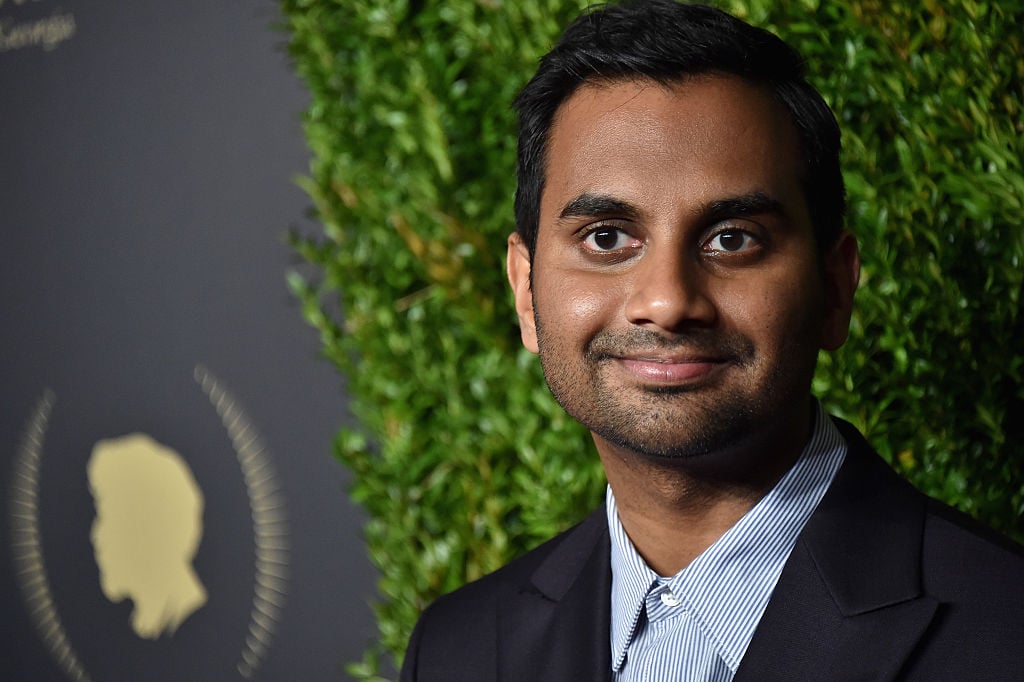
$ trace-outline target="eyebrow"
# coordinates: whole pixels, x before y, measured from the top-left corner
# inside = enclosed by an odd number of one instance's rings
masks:
[[[769,214],[785,216],[786,210],[782,203],[762,191],[754,191],[749,193],[716,200],[698,209],[697,214],[704,222],[713,223],[727,218]],[[571,218],[598,218],[613,215],[629,219],[636,219],[640,214],[640,210],[632,204],[609,195],[584,193],[567,203],[559,214],[559,220]]]
[[[559,215],[559,219],[576,218],[582,217],[589,218],[615,215],[630,219],[638,217],[640,213],[638,209],[631,204],[607,195],[585,193],[578,196],[565,205]]]
[[[756,215],[773,214],[780,216],[786,216],[786,210],[782,203],[772,198],[763,191],[756,191],[745,194],[717,200],[710,203],[699,212],[706,222],[714,222],[730,217],[739,217]]]

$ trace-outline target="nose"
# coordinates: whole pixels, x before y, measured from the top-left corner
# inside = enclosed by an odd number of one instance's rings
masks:
[[[688,257],[684,250],[673,248],[658,250],[649,246],[647,251],[634,268],[631,286],[625,305],[625,315],[630,323],[656,331],[679,332],[694,327],[708,327],[716,321],[717,311],[709,289],[709,275],[696,261]]]

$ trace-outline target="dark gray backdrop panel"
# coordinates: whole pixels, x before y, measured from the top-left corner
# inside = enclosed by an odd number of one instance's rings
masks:
[[[305,326],[284,285],[284,272],[294,260],[283,240],[288,227],[300,221],[309,203],[291,180],[308,166],[298,118],[306,99],[287,63],[275,5],[269,2],[0,0],[0,430],[2,518],[0,569],[0,680],[65,678],[32,624],[13,574],[9,505],[20,440],[45,390],[55,396],[38,467],[38,521],[48,584],[64,631],[81,665],[92,679],[203,680],[242,679],[236,669],[252,609],[255,543],[247,490],[231,440],[192,373],[202,364],[230,391],[264,442],[288,510],[290,574],[274,637],[253,678],[265,680],[343,679],[342,664],[357,659],[374,633],[369,604],[375,581],[360,539],[361,517],[345,498],[346,475],[330,457],[331,434],[346,417],[341,382],[319,355],[316,334]],[[183,454],[205,495],[205,533],[194,565],[210,597],[173,635],[153,642],[140,639],[129,628],[130,603],[112,604],[103,597],[88,535],[94,512],[84,467],[96,440],[142,430]]]

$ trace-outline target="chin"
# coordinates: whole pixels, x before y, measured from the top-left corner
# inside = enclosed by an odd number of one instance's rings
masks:
[[[704,459],[731,459],[738,451],[762,451],[770,443],[779,441],[779,427],[785,428],[786,420],[776,413],[769,415],[756,409],[756,402],[740,400],[703,401],[690,405],[681,413],[667,402],[666,398],[674,395],[678,398],[678,392],[660,392],[648,399],[644,417],[636,417],[634,412],[618,411],[612,416],[606,411],[602,420],[580,419],[588,428],[603,439],[620,448],[657,461],[692,461]]]

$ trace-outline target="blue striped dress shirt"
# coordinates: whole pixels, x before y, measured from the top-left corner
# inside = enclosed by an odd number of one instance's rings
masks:
[[[795,464],[765,496],[727,532],[676,575],[663,578],[650,569],[633,546],[621,524],[612,490],[606,490],[608,522],[612,540],[611,651],[613,678],[616,682],[731,681],[745,652],[798,535],[832,481],[846,455],[846,443],[820,405],[816,405],[814,432]]]

